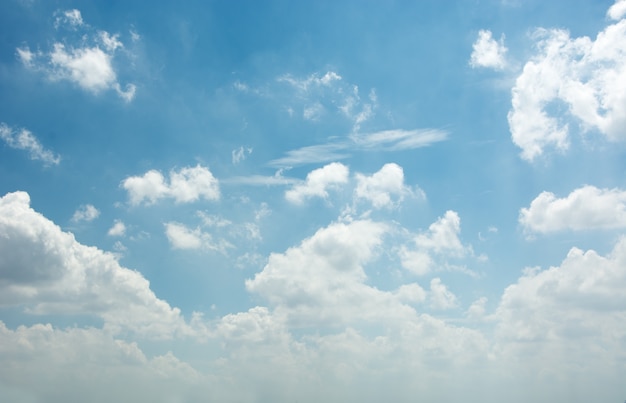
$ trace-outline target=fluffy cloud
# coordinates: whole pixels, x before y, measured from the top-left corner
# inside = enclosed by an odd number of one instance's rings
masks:
[[[63,330],[54,328],[50,325],[37,324],[29,327],[21,326],[13,330],[0,321],[0,360],[4,363],[0,369],[0,396],[3,400],[20,403],[42,401],[57,403],[85,401],[100,403],[111,402],[147,401],[164,402],[187,401],[199,402],[214,394],[211,390],[212,383],[210,378],[199,373],[187,363],[181,361],[170,352],[150,358],[134,343],[115,338],[105,331],[92,328],[71,328]]]
[[[45,52],[39,51],[33,52],[27,47],[17,48],[17,54],[24,66],[44,73],[52,80],[64,80],[69,81],[90,92],[96,94],[106,90],[115,90],[121,98],[128,102],[134,98],[136,89],[135,84],[129,84],[123,89],[118,81],[113,62],[117,48],[124,48],[117,35],[112,35],[105,31],[98,31],[94,35],[89,28],[83,21],[80,11],[75,9],[56,14],[55,27],[64,26],[74,30],[84,30],[80,45],[74,47],[71,43],[54,42],[50,51]]]
[[[626,192],[618,189],[599,189],[593,186],[585,186],[573,191],[566,198],[557,198],[552,192],[542,192],[532,201],[530,207],[520,209],[519,223],[529,232],[546,233],[567,230],[606,229],[626,227]]]
[[[169,197],[174,199],[176,203],[187,203],[196,201],[200,198],[207,200],[218,200],[220,197],[219,182],[207,168],[198,165],[195,167],[186,167],[177,171],[175,170],[170,171],[170,178],[168,183],[160,172],[155,170],[151,170],[147,172],[142,176],[132,176],[125,179],[122,183],[122,187],[128,191],[130,204],[133,205],[138,205],[142,203],[152,204],[161,199]]]
[[[433,278],[430,283],[430,294],[429,292],[430,305],[435,309],[440,309],[444,310],[456,307],[457,303],[457,299],[455,295],[448,289],[446,285],[442,283],[440,278]]]
[[[607,16],[612,19],[614,20],[618,20],[622,18],[626,15],[626,0],[617,0],[614,2],[616,3],[611,6],[607,12]]]
[[[295,204],[302,204],[307,198],[315,197],[328,198],[328,190],[348,182],[349,168],[340,163],[335,162],[309,172],[304,183],[295,185],[292,189],[287,190],[284,197],[289,201]]]
[[[385,208],[392,208],[401,203],[405,196],[410,196],[415,195],[424,198],[425,196],[422,190],[418,188],[414,190],[404,184],[404,175],[402,167],[394,163],[387,163],[379,171],[369,176],[358,173],[356,174],[357,186],[355,190],[355,198],[369,201],[376,209]]]
[[[571,38],[567,31],[555,29],[538,29],[532,37],[537,40],[537,52],[525,65],[512,90],[512,108],[508,115],[508,119],[513,141],[522,150],[521,157],[530,161],[543,154],[546,148],[551,147],[564,151],[569,147],[570,124],[577,124],[582,131],[595,130],[611,141],[623,141],[626,137],[626,113],[623,106],[626,102],[626,20],[620,20],[601,31],[594,40],[587,37]],[[613,17],[622,16],[622,2],[617,2],[608,13]]]
[[[150,289],[148,281],[139,273],[120,266],[114,255],[78,243],[70,233],[63,232],[60,228],[30,207],[28,194],[23,192],[8,193],[0,199],[0,306],[24,306],[28,312],[36,314],[62,314],[93,315],[104,320],[106,328],[112,331],[130,330],[147,337],[163,338],[193,333],[184,321],[178,309],[170,307],[168,303],[157,298]]]
[[[36,137],[29,131],[25,129],[15,130],[4,123],[0,123],[0,137],[9,147],[27,151],[32,160],[41,160],[46,165],[58,165],[61,160],[60,156],[56,155],[51,151],[44,148]]]
[[[86,204],[88,205],[83,205],[78,208],[74,213],[71,219],[74,222],[86,221],[87,222],[92,221],[98,217],[101,212],[91,204]]]
[[[501,37],[500,41],[496,41],[492,36],[492,32],[488,30],[480,30],[476,41],[473,45],[473,50],[470,59],[470,66],[474,68],[481,67],[487,68],[502,69],[506,66],[506,55],[507,49],[504,45],[504,36]]]
[[[119,220],[115,220],[113,226],[108,230],[107,234],[110,236],[114,236],[118,237],[120,236],[124,236],[126,232],[126,228],[125,223]]]
[[[532,366],[540,364],[545,378],[562,382],[592,369],[600,372],[598,376],[612,378],[617,373],[624,374],[624,341],[626,337],[626,295],[623,291],[626,286],[626,241],[623,237],[608,256],[602,256],[593,250],[585,251],[573,247],[560,265],[544,270],[538,268],[527,269],[517,282],[506,288],[496,312],[498,344],[496,350],[504,357],[524,357],[525,362]],[[519,362],[512,365],[512,371]]]
[[[399,254],[401,259],[402,266],[413,273],[419,275],[424,275],[430,272],[438,266],[445,268],[448,264],[448,259],[461,258],[465,256],[473,254],[471,246],[463,245],[459,237],[461,229],[459,215],[453,211],[447,211],[445,215],[429,226],[428,231],[417,235],[413,240],[414,246],[410,247],[403,246],[400,250]]]

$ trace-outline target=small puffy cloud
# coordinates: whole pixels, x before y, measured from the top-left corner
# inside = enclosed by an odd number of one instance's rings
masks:
[[[100,211],[91,204],[86,204],[88,205],[83,205],[78,208],[74,213],[71,219],[71,221],[75,222],[79,222],[83,221],[88,222],[92,221],[100,215]]]
[[[156,297],[145,278],[139,273],[121,266],[114,255],[77,242],[71,233],[64,232],[55,224],[31,208],[29,195],[24,192],[14,192],[0,198],[0,306],[22,306],[30,313],[45,314],[91,315],[102,319],[106,329],[112,332],[129,331],[150,338],[168,338],[178,335],[190,335],[194,332],[185,322],[177,308],[173,308],[166,302]]]
[[[529,232],[547,233],[568,230],[581,230],[622,228],[626,227],[626,192],[618,189],[601,189],[587,185],[571,192],[567,197],[557,198],[552,192],[542,192],[532,201],[530,207],[520,209],[519,223]]]
[[[120,237],[125,235],[126,231],[126,227],[124,223],[120,220],[115,220],[113,226],[109,229],[107,233],[109,236]]]
[[[203,231],[199,228],[191,229],[180,223],[174,222],[165,223],[165,229],[166,235],[173,249],[192,250],[201,250],[199,249],[218,251],[225,254],[227,249],[232,247],[231,244],[224,240],[215,241],[212,235]]]
[[[142,203],[153,204],[159,200],[165,198],[173,198],[176,203],[187,203],[196,201],[201,198],[208,200],[216,200],[220,199],[219,183],[208,168],[198,165],[195,167],[186,167],[179,170],[174,170],[170,171],[170,177],[168,182],[159,171],[153,170],[148,171],[142,176],[132,176],[127,178],[123,181],[121,186],[128,191],[130,205],[138,205]]]
[[[62,11],[58,11],[54,14],[56,15],[55,22],[55,28],[58,28],[62,26],[72,29],[76,29],[84,24],[84,22],[80,11],[76,9]]]
[[[440,278],[433,278],[430,283],[430,289],[429,296],[430,306],[435,309],[442,310],[449,309],[453,308],[457,306],[457,299],[455,295],[448,289],[446,285],[442,283]]]
[[[473,50],[470,59],[470,66],[474,68],[481,67],[485,68],[502,69],[506,66],[506,55],[507,49],[504,45],[504,34],[498,42],[493,38],[491,30],[480,30],[476,41],[473,45]]]
[[[54,41],[51,51],[40,51],[33,53],[27,46],[17,49],[18,56],[25,67],[42,72],[54,81],[64,80],[69,81],[94,94],[107,90],[114,90],[125,101],[129,102],[135,97],[136,85],[129,83],[124,87],[119,83],[113,61],[117,49],[125,47],[117,35],[113,35],[105,31],[94,31],[83,21],[79,9],[56,13],[55,27],[63,26],[71,29],[84,31],[80,42],[74,44],[65,41]]]
[[[538,29],[533,36],[536,41],[536,52],[525,65],[512,90],[512,107],[508,114],[508,120],[513,142],[522,150],[521,155],[523,159],[531,161],[540,156],[550,147],[563,152],[569,148],[570,126],[576,126],[581,132],[596,131],[611,141],[624,141],[626,137],[626,112],[623,106],[626,100],[626,20],[621,20],[600,31],[594,40],[588,37],[571,38],[568,31],[557,29]],[[619,10],[623,3],[615,3],[613,10]]]
[[[404,184],[404,175],[402,167],[394,163],[387,163],[379,171],[369,176],[358,173],[356,174],[357,186],[355,190],[355,198],[369,201],[375,209],[386,208],[391,208],[395,207],[401,203],[405,196],[419,195],[419,197],[424,198],[424,193],[418,188],[414,190]]]
[[[471,319],[481,319],[485,316],[486,306],[488,299],[485,297],[481,297],[472,303],[466,312],[467,317]]]
[[[417,235],[413,239],[413,245],[409,247],[403,246],[400,249],[399,254],[402,266],[409,271],[417,275],[424,275],[430,272],[438,266],[445,268],[449,259],[459,259],[473,254],[471,246],[463,245],[459,237],[461,229],[460,224],[461,222],[458,213],[451,211],[447,211],[443,217],[438,218],[438,220],[430,225],[428,231]]]
[[[44,148],[36,137],[29,131],[25,129],[16,130],[11,128],[4,123],[0,123],[0,138],[11,148],[27,151],[32,160],[40,160],[46,165],[58,165],[62,159],[57,155],[51,151]]]
[[[340,163],[335,162],[309,172],[304,183],[295,185],[285,193],[285,198],[289,201],[295,204],[302,204],[307,198],[315,197],[328,198],[328,190],[339,185],[346,184],[348,180],[349,171],[348,167]]]
[[[626,0],[616,0],[614,4],[611,6],[607,12],[607,16],[613,20],[619,20],[625,16],[626,14]]]

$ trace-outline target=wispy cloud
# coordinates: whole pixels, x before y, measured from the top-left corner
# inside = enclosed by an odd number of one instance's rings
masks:
[[[61,160],[60,156],[44,148],[36,137],[29,131],[25,129],[14,130],[4,123],[0,123],[0,138],[11,148],[28,151],[31,160],[40,160],[46,165],[58,165]]]
[[[411,130],[395,129],[359,135],[355,135],[336,141],[323,144],[308,146],[288,151],[285,156],[270,161],[268,165],[275,167],[283,167],[334,161],[349,158],[352,151],[399,151],[427,147],[435,143],[446,140],[448,136],[448,131],[436,129],[419,129]]]

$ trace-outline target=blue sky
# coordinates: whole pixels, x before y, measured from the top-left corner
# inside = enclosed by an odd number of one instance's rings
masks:
[[[0,5],[0,354],[0,400],[16,402],[121,401],[191,402],[448,401],[471,398],[480,401],[620,402],[626,398],[626,237],[626,1],[433,1],[199,2],[172,3],[9,0]]]

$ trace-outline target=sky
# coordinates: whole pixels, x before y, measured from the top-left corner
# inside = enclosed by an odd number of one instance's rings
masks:
[[[182,2],[5,0],[0,5],[0,401],[21,403],[92,402],[235,403],[392,402],[624,402],[626,393],[626,0],[268,1],[190,1]]]

